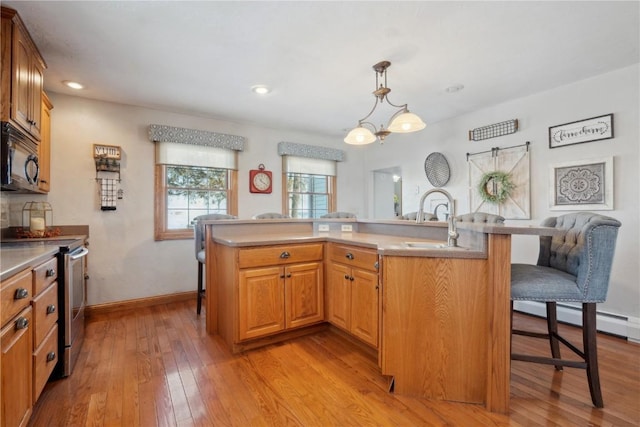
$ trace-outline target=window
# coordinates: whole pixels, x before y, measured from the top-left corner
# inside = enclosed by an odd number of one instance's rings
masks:
[[[294,218],[317,218],[333,210],[332,206],[334,206],[333,197],[334,192],[332,190],[335,179],[331,176],[321,175],[314,175],[298,173],[287,173],[287,214]]]
[[[204,146],[170,143],[156,143],[156,184],[155,240],[194,238],[192,220],[197,216],[212,213],[237,214],[237,172],[235,168],[235,151]]]
[[[335,161],[300,157],[284,156],[283,175],[285,201],[284,212],[293,218],[318,218],[325,214],[336,210],[336,194]]]

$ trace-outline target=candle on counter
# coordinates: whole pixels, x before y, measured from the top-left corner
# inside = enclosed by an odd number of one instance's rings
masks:
[[[37,218],[31,218],[30,221],[30,231],[35,235],[39,237],[43,236],[45,231],[45,219],[43,218],[39,218],[35,217]]]

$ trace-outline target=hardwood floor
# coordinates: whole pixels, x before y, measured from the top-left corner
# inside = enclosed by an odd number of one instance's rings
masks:
[[[281,426],[349,426],[372,425],[405,426],[637,426],[640,421],[640,346],[621,339],[598,334],[600,369],[605,409],[592,408],[584,370],[566,368],[563,372],[555,372],[553,367],[517,362],[512,365],[511,392],[511,411],[509,416],[488,413],[481,406],[398,396],[387,392],[387,379],[380,375],[375,360],[337,334],[328,331],[236,355],[231,354],[219,337],[206,335],[205,316],[196,317],[194,301],[112,313],[91,318],[87,323],[86,339],[72,377],[47,384],[34,410],[29,426]],[[512,346],[519,351],[547,351],[545,341],[516,337]],[[543,326],[543,320],[516,314],[513,322],[519,327]],[[560,330],[580,341],[576,328],[562,325]]]

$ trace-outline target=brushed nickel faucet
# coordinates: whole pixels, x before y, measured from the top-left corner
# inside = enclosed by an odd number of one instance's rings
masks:
[[[452,247],[456,247],[459,234],[457,231],[455,223],[455,202],[452,196],[446,190],[435,188],[427,191],[422,195],[419,204],[419,208],[416,219],[416,223],[422,223],[424,220],[424,204],[427,197],[432,194],[439,193],[445,196],[448,201],[448,208],[449,210],[447,219],[448,225],[448,231],[447,246]]]

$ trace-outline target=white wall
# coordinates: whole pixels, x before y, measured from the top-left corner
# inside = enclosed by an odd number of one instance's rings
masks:
[[[640,222],[638,188],[640,182],[639,119],[640,70],[637,65],[534,95],[491,107],[439,123],[427,123],[427,128],[419,133],[389,136],[383,145],[373,146],[363,151],[367,172],[401,164],[403,184],[403,212],[415,211],[421,194],[431,187],[424,173],[424,160],[431,152],[443,152],[451,167],[451,179],[445,187],[457,201],[458,213],[469,212],[466,154],[489,150],[493,147],[506,147],[531,142],[531,220],[507,221],[518,225],[539,224],[544,218],[565,213],[548,209],[549,165],[565,161],[614,156],[615,210],[598,212],[617,218],[623,223],[618,238],[608,300],[599,306],[599,310],[640,320],[640,265],[639,261]],[[548,127],[601,115],[614,113],[614,139],[592,142],[552,149],[548,147]],[[478,142],[468,141],[468,131],[474,128],[518,118],[520,129],[514,134]],[[513,259],[517,262],[537,262],[538,240],[534,237],[515,236],[513,240]],[[369,190],[367,204],[372,213],[373,194]]]
[[[54,225],[86,224],[90,225],[90,277],[88,299],[89,305],[196,290],[196,263],[192,240],[166,241],[153,241],[154,173],[154,144],[148,140],[148,125],[154,123],[239,135],[247,138],[246,150],[239,154],[239,217],[247,219],[260,212],[281,212],[281,158],[277,153],[277,142],[284,141],[348,149],[340,139],[220,121],[85,99],[52,93],[50,97],[54,105],[52,113],[52,164],[51,191],[47,196],[2,194],[4,200],[9,199],[9,226],[21,226],[21,207],[28,200],[46,200],[52,205]],[[122,146],[123,154],[121,164],[121,187],[124,191],[124,198],[117,201],[117,211],[101,211],[92,149],[94,143]],[[248,171],[257,168],[261,162],[274,174],[273,194],[249,194]],[[361,214],[364,210],[361,193],[356,186],[343,185],[338,190],[338,208]],[[347,161],[338,163],[339,182],[360,182],[361,161],[347,152]],[[349,157],[355,158],[354,166],[350,165]]]

